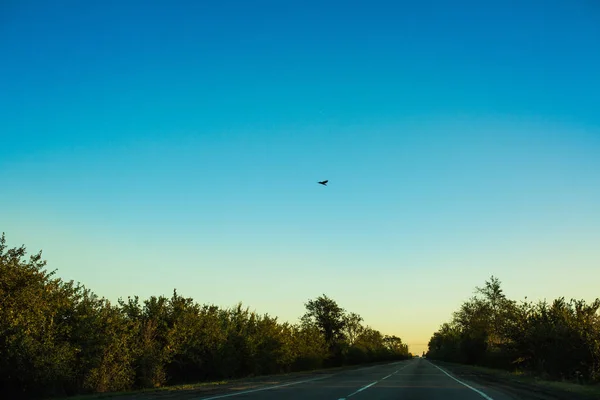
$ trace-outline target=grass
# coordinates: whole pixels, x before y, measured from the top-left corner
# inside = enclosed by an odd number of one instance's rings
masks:
[[[465,365],[452,363],[445,363],[444,363],[478,372],[490,376],[507,380],[535,386],[539,388],[554,391],[561,391],[579,395],[592,397],[600,399],[600,384],[580,384],[568,381],[549,381],[533,374],[521,371],[513,371],[513,372],[502,370],[478,366]]]
[[[328,373],[379,364],[391,362],[386,360],[385,362],[380,362],[338,367],[322,368],[317,369],[293,372],[277,374],[252,376],[227,380],[209,381],[176,385],[119,392],[93,393],[92,394],[78,395],[66,397],[56,397],[52,400],[92,400],[116,397],[117,396],[132,396],[162,392],[175,391],[192,390],[216,387],[229,384],[261,383],[262,382],[276,379],[300,377],[304,375],[323,373]]]
[[[130,396],[148,393],[152,393],[166,391],[191,390],[208,387],[218,386],[243,380],[243,378],[229,381],[224,380],[205,382],[201,382],[190,384],[186,384],[167,386],[156,388],[150,388],[127,391],[117,392],[95,393],[92,394],[78,395],[66,397],[55,398],[53,399],[86,400],[91,400],[107,398],[118,396]]]

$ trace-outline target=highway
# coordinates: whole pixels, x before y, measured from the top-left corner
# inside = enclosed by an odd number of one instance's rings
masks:
[[[362,368],[320,376],[256,387],[242,388],[202,397],[194,397],[193,400],[210,400],[225,399],[254,400],[258,399],[275,400],[287,399],[294,400],[306,399],[323,400],[367,399],[380,400],[396,400],[400,399],[421,400],[513,400],[517,398],[490,388],[456,378],[443,369],[424,359],[419,358],[393,363]]]

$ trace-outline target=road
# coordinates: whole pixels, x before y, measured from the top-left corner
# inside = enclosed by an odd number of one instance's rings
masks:
[[[368,367],[316,377],[311,377],[278,384],[246,388],[239,388],[235,391],[194,398],[194,400],[215,400],[220,399],[243,400],[279,400],[283,399],[300,400],[312,399],[317,400],[341,400],[350,399],[396,400],[400,399],[417,400],[512,400],[519,399],[489,387],[484,387],[475,383],[461,380],[425,359],[417,359]]]

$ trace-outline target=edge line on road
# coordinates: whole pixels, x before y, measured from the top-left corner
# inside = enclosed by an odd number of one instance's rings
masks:
[[[430,364],[437,368],[449,377],[459,383],[472,390],[482,396],[484,399],[489,400],[495,400],[483,392],[477,389],[458,379],[451,375],[443,369],[427,360]]]
[[[247,390],[234,393],[231,393],[209,397],[203,397],[196,400],[209,400],[218,399],[236,396],[251,393],[279,388],[304,383],[310,382],[327,378],[331,377],[332,375],[325,376],[301,381],[296,381],[284,384],[277,385],[264,387],[260,388]]]
[[[347,396],[345,397],[348,398],[357,394],[361,392],[378,383],[380,381],[375,381],[359,389]]]

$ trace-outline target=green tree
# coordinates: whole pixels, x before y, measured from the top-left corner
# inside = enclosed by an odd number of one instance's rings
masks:
[[[341,363],[388,360],[408,353],[405,345],[396,336],[385,336],[373,329],[361,327],[362,318],[353,312],[348,314],[331,299],[323,296],[306,303],[307,311],[299,324],[280,323],[277,318],[252,312],[240,304],[227,310],[213,305],[200,305],[174,291],[170,298],[152,296],[143,302],[136,296],[118,300],[116,306],[80,284],[62,281],[46,270],[40,253],[27,258],[24,246],[8,249],[3,234],[0,241],[0,396],[17,399],[117,391],[160,386],[169,384],[312,369]]]
[[[41,252],[26,258],[27,251],[24,246],[8,249],[4,233],[0,239],[0,386],[6,394],[13,398],[25,397],[35,395],[64,394],[75,374],[73,367],[76,359],[76,351],[68,341],[69,327],[65,318],[71,305],[70,296],[74,289],[72,284],[65,284],[59,279],[53,278],[54,272],[48,272],[44,270],[46,263],[42,258]]]
[[[343,326],[344,324],[343,333],[348,343],[351,347],[354,344],[359,335],[363,332],[364,328],[362,325],[363,319],[361,316],[355,313],[350,313],[343,316]]]
[[[325,294],[314,300],[309,300],[305,305],[307,310],[302,319],[303,323],[315,324],[324,336],[326,343],[331,345],[340,340],[344,339],[345,317],[345,310],[339,306],[334,300],[329,298]]]
[[[429,343],[428,357],[458,362],[474,363],[501,368],[528,370],[546,378],[557,379],[567,379],[579,382],[598,382],[600,378],[600,298],[589,304],[582,300],[573,300],[566,302],[564,298],[556,299],[550,304],[545,301],[534,304],[525,301],[520,304],[506,298],[501,288],[499,279],[492,277],[483,288],[476,288],[476,296],[461,305],[460,309],[454,313],[452,321],[442,326],[432,337]]]
[[[334,300],[329,298],[325,294],[314,300],[309,300],[305,305],[307,310],[305,314],[302,318],[302,322],[307,325],[315,325],[323,335],[329,349],[329,365],[340,365],[343,361],[344,342],[345,337],[344,333],[345,323],[345,310],[338,305]]]

